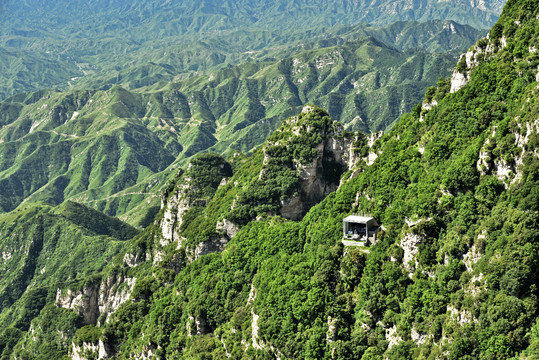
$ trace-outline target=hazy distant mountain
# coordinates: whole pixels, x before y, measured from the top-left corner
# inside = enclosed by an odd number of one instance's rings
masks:
[[[0,62],[10,65],[9,71],[0,71],[0,98],[21,92],[50,87],[64,89],[74,85],[98,87],[104,83],[125,84],[124,73],[136,73],[136,81],[131,81],[130,86],[146,86],[161,80],[170,80],[173,76],[261,58],[261,51],[273,52],[342,31],[346,27],[363,22],[380,26],[402,20],[427,21],[435,19],[450,20],[484,29],[491,26],[500,12],[503,1],[495,0],[476,3],[457,1],[378,1],[338,1],[332,0],[267,2],[259,0],[221,1],[104,1],[16,1],[8,0],[3,2],[0,11],[0,46],[11,52],[15,52],[24,64],[21,71],[14,71],[13,60],[0,54]],[[391,41],[413,43],[413,36],[404,41],[402,37]],[[421,38],[432,33],[426,29]],[[469,34],[477,31],[469,28]],[[49,69],[53,63],[54,70]]]

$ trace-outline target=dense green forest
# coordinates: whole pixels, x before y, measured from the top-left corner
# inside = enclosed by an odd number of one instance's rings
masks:
[[[333,34],[298,48],[289,40],[266,59],[183,78],[133,85],[134,91],[117,86],[98,89],[42,90],[17,94],[0,103],[0,211],[0,287],[0,359],[481,359],[539,359],[539,42],[539,3],[535,0],[509,0],[487,37],[478,40],[459,58],[434,51],[455,50],[467,43],[461,37],[439,37],[434,29],[452,29],[453,23],[398,23],[379,29],[367,26],[332,27]],[[163,28],[163,33],[227,30],[238,11],[246,11],[244,21],[273,25],[283,18],[271,19],[277,9],[287,16],[307,11],[308,20],[322,15],[303,1],[271,4],[254,11],[258,1],[181,3],[185,7],[176,8],[173,2],[97,2],[87,5],[101,9],[102,32],[122,32],[117,24],[128,23],[131,29],[158,31],[154,21],[177,17],[179,8],[186,14]],[[0,2],[0,11],[15,10],[32,14],[72,12],[75,18],[63,23],[56,17],[44,17],[30,29],[22,30],[26,16],[0,26],[3,42],[47,38],[56,26],[58,44],[79,25],[82,39],[91,31],[79,2],[51,1],[34,10],[35,1]],[[352,214],[373,216],[381,226],[373,245],[344,246],[342,219]],[[437,2],[409,16],[422,19],[441,11],[463,17],[463,8],[486,25],[498,3],[486,1],[486,12]],[[65,75],[70,66],[60,57],[52,57],[41,76],[31,87]],[[356,22],[362,3],[343,1],[335,15]],[[376,22],[385,23],[405,3],[380,1],[372,10],[388,12]],[[39,53],[8,50],[6,57],[16,60]],[[116,23],[109,18],[121,8],[126,15]],[[154,65],[175,75],[178,70]]]
[[[285,121],[250,157],[234,151],[226,157],[213,153],[198,155],[164,189],[161,209],[142,232],[71,202],[55,208],[48,205],[29,205],[0,218],[3,272],[15,277],[0,282],[2,294],[18,292],[17,298],[2,297],[0,351],[2,358],[28,359],[74,357],[223,359],[227,358],[382,359],[489,359],[534,358],[539,356],[538,288],[539,247],[538,70],[539,4],[531,0],[509,0],[497,24],[463,56],[451,78],[443,79],[425,93],[424,100],[381,137],[348,131],[326,111],[310,105]],[[342,219],[351,213],[369,214],[383,226],[376,243],[368,248],[342,245]],[[312,205],[304,193],[316,184],[330,193]],[[65,259],[60,266],[44,263],[44,259]],[[30,248],[23,252],[10,252],[21,244]],[[87,247],[80,240],[97,242]],[[64,236],[73,230],[81,235]]]

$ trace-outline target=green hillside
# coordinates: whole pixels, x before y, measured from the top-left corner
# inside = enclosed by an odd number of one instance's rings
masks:
[[[418,50],[400,51],[371,37],[335,46],[302,51],[280,61],[250,63],[171,83],[162,83],[136,91],[128,91],[119,87],[103,90],[42,91],[14,96],[1,103],[0,126],[0,211],[9,212],[23,202],[45,201],[56,205],[69,198],[110,215],[116,215],[136,226],[147,225],[148,200],[153,214],[159,203],[159,194],[168,177],[190,157],[201,151],[214,151],[225,155],[236,150],[248,152],[259,145],[289,115],[299,112],[304,104],[311,103],[328,107],[332,117],[343,122],[347,128],[367,132],[383,130],[422,98],[422,94],[442,76],[448,76],[456,61],[453,55],[432,54]]]
[[[216,70],[246,62],[267,61],[284,58],[303,50],[338,45],[367,36],[371,36],[381,40],[386,44],[401,50],[406,50],[418,47],[431,52],[440,52],[463,51],[479,38],[487,33],[483,30],[477,30],[469,26],[460,25],[453,21],[432,20],[424,23],[410,21],[393,23],[383,27],[372,26],[365,24],[310,27],[306,29],[298,28],[283,30],[252,29],[227,31],[207,36],[204,40],[197,40],[188,36],[184,39],[173,39],[169,43],[161,41],[120,56],[117,61],[122,62],[121,66],[110,60],[117,56],[101,57],[98,65],[85,76],[81,76],[77,81],[69,81],[77,88],[100,88],[117,85],[132,89],[153,84],[157,82],[177,80],[200,72]],[[125,56],[129,56],[129,61],[125,61]]]
[[[248,223],[228,243],[223,252],[204,256],[183,267],[190,244],[176,252],[176,243],[162,249],[169,254],[154,273],[181,266],[158,286],[141,280],[147,286],[120,309],[103,329],[103,336],[119,358],[149,353],[164,357],[303,358],[533,358],[537,356],[537,262],[538,216],[537,99],[537,54],[529,49],[535,47],[537,3],[517,0],[509,4],[497,26],[491,31],[491,40],[479,42],[469,53],[473,60],[459,71],[470,71],[466,86],[449,94],[449,80],[427,94],[424,109],[418,106],[369,149],[379,156],[371,166],[359,161],[339,188],[297,222],[270,215]],[[220,220],[227,214],[217,208],[237,210],[244,190],[265,188],[256,182],[265,178],[256,176],[262,156],[260,149],[240,167],[224,186],[218,188],[202,215]],[[341,246],[342,218],[351,213],[372,214],[384,227],[375,245],[367,249]],[[161,229],[148,228],[128,254],[157,253],[161,247],[155,239]],[[199,217],[190,218],[187,211],[179,232],[189,243],[190,224],[203,224]],[[263,148],[268,150],[285,130],[280,128]],[[287,183],[275,174],[273,190]],[[280,151],[296,153],[293,140]],[[138,277],[150,276],[141,262]]]
[[[479,41],[460,61],[453,76],[427,91],[424,100],[381,137],[347,132],[323,110],[312,106],[287,119],[250,158],[235,152],[225,159],[216,154],[200,154],[165,189],[162,206],[153,223],[121,248],[108,248],[116,254],[103,268],[98,261],[76,272],[95,275],[59,279],[37,296],[30,292],[0,314],[3,321],[0,349],[4,358],[105,357],[119,359],[142,357],[201,359],[216,358],[383,359],[489,359],[536,358],[539,354],[537,286],[539,224],[538,91],[538,3],[530,0],[510,1],[487,39]],[[373,216],[382,225],[371,247],[342,245],[342,219],[353,213]],[[23,223],[28,209],[2,216],[5,230]],[[304,189],[325,188],[330,194],[313,204]],[[33,238],[39,222],[32,221],[16,235]],[[69,204],[49,211],[57,214],[79,208]],[[16,236],[3,237],[3,249],[17,243]],[[26,327],[17,326],[22,313],[27,317]],[[107,258],[110,252],[100,250],[97,259]]]
[[[61,57],[53,56],[43,53],[39,53],[29,50],[23,50],[6,47],[0,47],[0,99],[4,99],[14,94],[38,90],[53,87],[60,85],[67,85],[72,78],[82,75],[78,67],[73,62]]]
[[[0,353],[4,359],[11,353],[13,342],[20,336],[28,332],[31,327],[31,321],[35,317],[55,299],[57,288],[72,284],[82,284],[94,282],[95,275],[106,268],[111,259],[122,247],[123,242],[135,236],[138,231],[114,218],[110,218],[94,210],[75,203],[68,202],[55,208],[44,204],[34,204],[0,216],[0,245],[1,251],[0,270],[3,274],[0,280],[0,327],[5,330],[0,338]],[[68,319],[63,330],[72,335],[82,318],[58,310]],[[57,346],[49,344],[50,349]]]

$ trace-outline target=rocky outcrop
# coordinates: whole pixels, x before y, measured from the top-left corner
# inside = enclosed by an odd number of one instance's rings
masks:
[[[210,240],[202,242],[193,248],[190,247],[186,250],[188,254],[188,259],[191,261],[197,260],[201,256],[209,254],[216,252],[221,252],[224,248],[227,243],[228,243],[229,239],[224,237],[220,237],[218,238],[214,238]]]
[[[343,128],[335,123],[335,127],[321,133],[322,140],[316,147],[316,155],[310,164],[303,164],[298,161],[294,162],[295,167],[299,174],[300,178],[300,186],[295,195],[287,199],[282,200],[279,214],[287,219],[298,220],[312,207],[338,188],[340,175],[347,169],[355,165],[356,161],[354,152],[352,148],[352,140],[342,136]],[[286,123],[292,128],[290,132],[296,136],[305,131],[310,132],[309,125],[301,123],[296,116],[286,120]],[[307,105],[302,109],[302,114],[307,114],[316,110],[314,107]],[[269,160],[269,156],[265,151],[265,164]],[[330,172],[336,172],[337,176],[333,175],[329,175]],[[289,139],[282,141],[283,145]],[[328,167],[332,167],[331,171]]]
[[[4,251],[2,251],[2,259],[3,261],[7,261],[10,260],[13,254],[12,252]]]
[[[476,166],[477,169],[481,175],[487,175],[491,168],[491,154],[485,148],[490,143],[490,139],[485,140],[485,145],[483,149],[480,151],[478,160]]]
[[[163,217],[159,224],[161,229],[161,235],[159,239],[160,246],[164,247],[172,243],[177,243],[176,248],[181,248],[185,239],[180,234],[180,230],[183,223],[185,215],[194,207],[205,207],[220,186],[225,186],[227,183],[227,178],[233,175],[231,166],[224,158],[216,154],[213,153],[209,154],[199,154],[190,162],[186,171],[178,174],[176,186],[164,193],[161,204],[161,209],[164,209]],[[220,227],[224,233],[233,233],[234,229],[233,224],[223,219]],[[219,225],[216,231],[220,232]]]
[[[404,268],[408,271],[410,276],[412,275],[415,270],[415,266],[411,264],[418,252],[417,246],[425,239],[418,235],[411,233],[407,233],[401,240],[401,246],[404,251],[403,260],[403,264]]]
[[[284,218],[298,220],[313,206],[321,201],[329,194],[337,189],[341,183],[341,175],[348,170],[353,171],[352,177],[362,171],[361,167],[372,165],[379,155],[375,148],[374,144],[383,136],[383,132],[374,133],[366,136],[359,134],[344,134],[344,128],[339,123],[326,124],[319,132],[321,141],[312,148],[315,155],[308,165],[296,159],[294,161],[294,168],[298,173],[300,180],[300,185],[294,195],[281,200],[280,208],[277,213]],[[302,115],[285,120],[281,129],[277,131],[286,133],[274,142],[268,142],[264,148],[264,165],[270,162],[271,157],[268,151],[275,146],[282,146],[290,150],[288,144],[293,143],[294,137],[306,132],[310,134],[312,130],[306,115],[312,112],[317,112],[321,110],[308,105],[302,109]],[[261,169],[259,180],[263,177],[265,169]],[[369,151],[364,157],[360,153],[366,149]]]
[[[472,322],[476,322],[477,320],[470,311],[464,309],[460,310],[456,308],[452,305],[448,305],[447,307],[447,311],[449,314],[451,319],[456,322],[461,326]]]
[[[83,342],[80,346],[72,342],[71,355],[71,360],[96,360],[105,359],[109,357],[110,351],[109,347],[100,340],[99,340],[98,344]]]
[[[225,235],[230,239],[234,238],[239,230],[239,226],[236,224],[226,219],[223,219],[216,224],[216,229],[218,233]]]
[[[368,166],[372,165],[379,155],[377,152],[372,150],[373,147],[376,141],[380,139],[383,135],[383,134],[382,130],[381,132],[375,133],[368,135],[367,140],[367,145],[369,149],[369,153],[368,153],[367,157],[363,158],[363,159],[366,163]]]
[[[486,37],[480,40],[467,52],[461,56],[459,62],[452,75],[451,80],[451,86],[450,93],[453,93],[459,90],[470,81],[470,75],[472,71],[481,61],[480,59],[504,48],[508,44],[504,36],[499,41],[500,46],[496,46],[490,39],[488,34]]]
[[[416,332],[418,331],[414,328],[411,329],[411,334],[410,334],[412,341],[414,341],[415,344],[419,346],[423,344],[428,339],[432,338],[432,335],[422,334],[418,332]]]
[[[463,255],[463,262],[466,267],[467,271],[472,272],[473,270],[473,265],[479,261],[482,255],[478,250],[475,244],[468,250],[468,252]],[[482,234],[478,236],[484,236]]]
[[[518,128],[511,130],[509,135],[514,137],[513,143],[514,147],[509,157],[510,161],[507,161],[503,154],[494,155],[491,151],[495,146],[496,142],[495,138],[497,129],[495,127],[492,133],[486,140],[479,154],[479,159],[476,166],[481,175],[494,175],[503,183],[506,188],[511,184],[520,180],[522,176],[521,168],[524,162],[525,156],[539,157],[539,150],[528,146],[530,139],[535,135],[539,133],[539,118],[531,122],[517,123]]]
[[[100,283],[91,284],[84,287],[79,291],[72,291],[70,288],[64,291],[57,289],[56,302],[57,306],[64,308],[73,310],[83,316],[83,324],[96,324],[101,317],[104,322],[113,313],[118,309],[121,304],[128,300],[135,284],[135,278],[125,278],[121,275],[114,275],[107,278]]]
[[[324,163],[329,160],[328,157],[333,161],[339,161],[334,157],[339,157],[341,153],[335,155],[332,150],[328,149],[328,142],[323,142],[317,148],[319,155],[315,158],[310,166],[303,166],[298,163],[297,167],[300,172],[300,190],[297,195],[282,202],[282,206],[280,211],[280,215],[286,218],[297,220],[301,218],[311,207],[319,202],[329,194],[337,189],[338,184],[326,178],[325,173]],[[337,163],[344,167],[342,161]]]
[[[435,99],[431,99],[428,101],[427,102],[426,98],[422,104],[422,110],[420,114],[420,118],[419,121],[422,122],[425,120],[425,114],[433,108],[437,106],[438,105],[438,101]]]
[[[422,109],[427,110],[427,111],[432,109],[433,108],[438,105],[438,104],[437,100],[433,99],[429,102],[426,102],[422,103]]]
[[[328,329],[328,330],[326,334],[326,343],[330,344],[331,343],[337,340],[337,318],[333,318],[329,315],[327,321]]]
[[[156,350],[153,346],[149,345],[145,345],[142,349],[142,350],[135,354],[129,357],[129,359],[136,360],[147,360],[154,359],[156,358],[155,354],[155,350]]]
[[[231,239],[235,237],[239,229],[238,225],[226,219],[223,219],[216,224],[216,231],[218,235],[213,237],[209,240],[200,243],[193,247],[189,245],[186,249],[187,257],[190,262],[197,260],[200,256],[223,251],[226,245]]]
[[[180,184],[178,188],[168,199],[166,203],[162,200],[161,208],[165,207],[165,211],[160,226],[162,233],[160,241],[161,246],[166,246],[171,243],[178,242],[181,246],[181,238],[179,234],[179,229],[183,222],[183,217],[192,206],[189,200],[185,194],[189,186],[188,184]]]
[[[394,346],[399,344],[402,340],[402,337],[398,335],[396,325],[392,325],[394,326],[385,329],[385,337],[388,342],[388,348],[390,348]]]
[[[459,90],[467,84],[469,80],[469,77],[468,72],[460,72],[456,70],[455,70],[452,75],[451,80],[451,87],[450,92],[453,93]]]
[[[190,337],[194,335],[202,335],[210,333],[208,327],[207,323],[205,319],[200,317],[189,316],[189,319],[186,324],[186,331],[188,336]]]
[[[127,253],[124,256],[123,260],[125,264],[129,267],[135,267],[139,265],[141,263],[147,260],[149,260],[149,254],[145,254],[141,251],[135,254]]]
[[[258,322],[259,316],[254,312],[253,305],[254,301],[256,297],[256,290],[253,284],[251,284],[251,288],[249,296],[246,305],[251,308],[251,314],[252,318],[251,325],[251,330],[252,348],[259,350],[267,348],[265,344],[259,337],[259,329]]]

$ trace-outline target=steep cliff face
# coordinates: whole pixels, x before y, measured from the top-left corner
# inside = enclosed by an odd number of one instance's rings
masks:
[[[360,153],[366,149],[366,136],[359,133],[345,133],[341,124],[332,120],[325,111],[314,106],[306,105],[298,116],[291,117],[284,121],[276,132],[264,144],[259,155],[262,159],[258,172],[258,177],[247,183],[238,184],[239,189],[227,218],[237,222],[243,222],[265,215],[277,214],[287,219],[300,220],[308,210],[338,188],[341,175],[346,171],[356,166],[361,160]],[[251,162],[256,163],[256,155]]]
[[[74,291],[70,289],[63,290],[58,288],[56,296],[56,303],[58,307],[73,310],[82,316],[84,324],[95,324],[99,322],[102,324],[107,321],[108,317],[118,309],[120,305],[128,300],[135,284],[136,279],[122,276],[123,275],[114,275],[105,279],[101,282],[86,286],[79,290]]]
[[[298,159],[293,159],[293,167],[299,175],[299,185],[295,192],[292,196],[281,200],[281,207],[278,212],[282,216],[287,219],[298,220],[314,205],[321,201],[330,193],[336,190],[339,185],[338,181],[343,172],[348,169],[349,163],[352,145],[351,139],[342,136],[343,130],[342,126],[336,124],[332,127],[323,128],[320,134],[320,142],[311,150],[314,155],[311,161],[303,162]],[[299,136],[300,134],[313,132],[312,126],[307,122],[302,122],[296,117],[291,117],[282,126],[291,128],[287,131],[293,133],[291,137],[285,137],[274,143],[270,142],[264,149],[264,165],[268,164],[272,158],[267,149],[276,146],[287,146],[291,141],[292,136]],[[307,116],[317,110],[311,106],[305,106],[300,116]]]
[[[176,248],[181,248],[185,238],[181,232],[185,227],[184,218],[189,212],[194,213],[205,207],[212,198],[219,187],[226,183],[228,178],[232,175],[232,167],[224,158],[216,154],[201,154],[193,159],[189,164],[185,172],[180,173],[171,189],[164,194],[161,205],[164,210],[163,216],[159,223],[161,232],[159,239],[160,246],[164,247],[172,243],[176,243]],[[208,241],[189,248],[190,259],[197,259],[200,255],[222,249],[227,240],[235,235],[234,225],[225,219],[215,225],[214,231],[225,236],[214,236]]]
[[[162,236],[160,243],[163,247],[176,241],[180,247],[181,245],[181,238],[179,232],[179,230],[183,222],[183,217],[192,206],[190,200],[185,194],[189,186],[188,184],[179,184],[176,192],[175,192],[169,196],[165,203],[164,198],[161,203],[161,208],[166,210],[160,223],[160,225]]]

